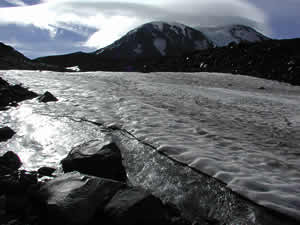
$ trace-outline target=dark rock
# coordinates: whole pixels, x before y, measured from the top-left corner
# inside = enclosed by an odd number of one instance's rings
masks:
[[[25,88],[19,85],[11,85],[4,80],[0,77],[0,107],[5,107],[11,105],[16,106],[16,103],[24,100],[31,99],[38,96],[37,95],[37,94],[33,92],[32,92]],[[0,63],[1,65],[1,61]]]
[[[0,142],[6,141],[13,137],[15,133],[11,128],[7,127],[2,127],[4,128],[0,128]]]
[[[5,195],[1,195],[0,198],[0,218],[2,213],[3,214],[4,214],[6,210],[5,207],[6,209],[6,196]]]
[[[136,225],[140,224],[147,225],[151,225],[155,224],[160,225],[166,224],[166,212],[163,204],[160,199],[156,198],[151,194],[142,189],[138,188],[126,188],[128,189],[121,190],[112,198],[105,208],[104,213],[117,225]]]
[[[45,103],[49,102],[58,101],[58,99],[49,92],[47,91],[37,99],[40,100],[38,101]]]
[[[265,90],[265,87],[262,86],[262,87],[257,88],[260,90]]]
[[[65,159],[61,161],[64,172],[77,171],[87,174],[95,176],[117,180],[122,181],[126,181],[126,173],[124,168],[122,164],[122,158],[121,153],[119,149],[115,143],[104,143],[98,140],[94,140],[73,148]]]
[[[22,213],[30,203],[29,197],[24,193],[20,194],[10,194],[6,195],[6,211],[9,213]]]
[[[0,157],[0,165],[3,166],[4,166],[11,170],[17,170],[21,167],[22,163],[18,155],[11,151],[9,151],[4,154],[4,155]]]
[[[22,171],[15,171],[15,172],[7,174],[4,176],[0,176],[0,185],[2,193],[15,195],[16,194],[25,194],[32,186],[37,184],[37,178],[36,173],[32,172]]]
[[[123,183],[107,179],[94,177],[81,174],[77,172],[71,172],[63,175],[48,182],[41,187],[40,193],[46,204],[47,212],[47,221],[44,223],[51,224],[78,224],[82,225],[87,224],[93,219],[97,211],[102,211],[107,203],[115,194],[118,191],[126,185]]]
[[[37,170],[39,171],[37,171],[40,177],[46,176],[50,176],[48,177],[52,176],[52,175],[55,171],[56,169],[49,167],[42,167]]]

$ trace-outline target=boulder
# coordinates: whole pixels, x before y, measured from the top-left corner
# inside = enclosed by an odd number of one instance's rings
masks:
[[[50,102],[54,102],[59,100],[54,96],[54,95],[47,91],[44,93],[44,94],[39,97],[38,96],[38,101],[41,102],[45,103]]]
[[[72,173],[67,173],[48,182],[43,185],[40,190],[40,193],[46,204],[46,220],[44,224],[78,224],[82,225],[87,224],[92,221],[97,211],[103,211],[103,209],[107,203],[115,194],[119,190],[124,187],[124,183],[119,182],[108,179],[94,177],[81,174],[78,172],[70,172]]]
[[[53,173],[54,173],[56,169],[49,167],[43,167],[39,168],[37,172],[38,172],[40,178],[41,177],[46,176],[51,177]]]
[[[5,167],[13,171],[17,170],[21,167],[22,163],[18,155],[11,151],[9,151],[4,154],[4,155],[0,157],[0,165],[1,167]]]
[[[156,198],[150,193],[142,189],[138,188],[126,188],[128,189],[121,190],[112,198],[105,208],[104,213],[107,216],[112,220],[114,224],[119,225],[136,225],[140,224],[147,225],[151,225],[155,224],[159,225],[168,224],[166,220],[166,211],[164,206],[160,199]]]
[[[73,148],[65,159],[62,160],[62,167],[65,172],[76,171],[94,176],[112,179],[122,181],[126,181],[126,173],[124,168],[122,164],[122,158],[120,150],[116,144],[112,142],[108,142],[104,143],[98,140],[93,140]]]
[[[4,128],[0,128],[0,142],[3,142],[8,140],[13,137],[15,133],[11,128],[7,127],[2,127]]]

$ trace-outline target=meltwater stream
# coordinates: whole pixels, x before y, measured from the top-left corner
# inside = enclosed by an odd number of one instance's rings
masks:
[[[229,188],[260,204],[300,219],[300,88],[286,84],[238,75],[199,73],[151,73],[147,74],[95,72],[91,73],[67,73],[24,71],[1,71],[3,78],[15,83],[22,83],[38,93],[48,90],[61,100],[57,103],[41,104],[34,100],[26,101],[17,109],[1,112],[0,121],[16,130],[18,134],[7,143],[0,143],[0,149],[17,151],[24,162],[24,166],[29,169],[35,169],[43,165],[56,166],[73,146],[93,138],[107,138],[98,128],[75,122],[84,119],[107,125],[112,124],[128,131],[141,140],[154,146],[160,151],[172,158],[218,179],[226,183]],[[64,126],[64,120],[74,120],[70,126]]]

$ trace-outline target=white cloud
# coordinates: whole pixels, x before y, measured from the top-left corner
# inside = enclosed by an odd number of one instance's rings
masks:
[[[224,19],[228,22],[245,23],[252,21],[249,25],[253,25],[261,31],[268,33],[267,19],[263,12],[245,0],[187,0],[183,1],[171,0],[145,0],[141,2],[136,0],[118,0],[111,2],[107,0],[43,0],[41,4],[30,6],[6,8],[0,8],[0,23],[5,24],[12,23],[22,25],[33,25],[40,28],[48,30],[51,36],[55,37],[57,28],[62,27],[65,29],[70,25],[70,30],[80,33],[84,32],[80,29],[77,29],[74,24],[81,25],[78,27],[86,26],[99,30],[91,36],[84,45],[90,47],[99,48],[107,45],[111,43],[133,28],[146,22],[157,20],[177,21],[192,26],[202,25],[205,26],[214,23],[224,23]],[[13,0],[21,4],[19,0]]]

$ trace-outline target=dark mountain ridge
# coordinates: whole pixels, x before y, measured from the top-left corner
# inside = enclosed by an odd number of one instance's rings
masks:
[[[12,47],[4,44],[0,42],[0,70],[18,69],[23,70],[46,70],[61,71],[65,71],[65,69],[54,64],[55,65],[48,65],[44,63],[40,62],[37,62],[33,61],[26,57],[24,55],[17,51]]]

